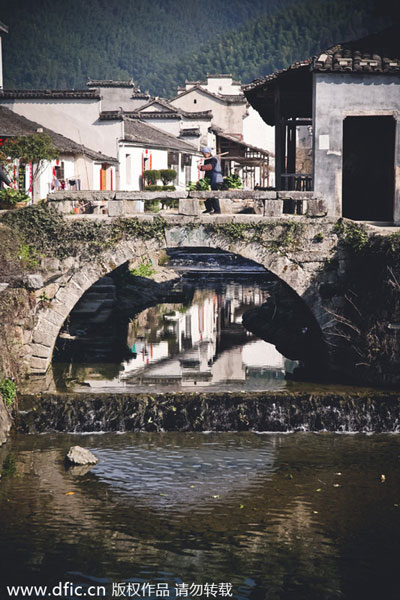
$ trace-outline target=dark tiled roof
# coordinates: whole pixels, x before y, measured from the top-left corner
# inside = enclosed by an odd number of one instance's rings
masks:
[[[252,89],[268,83],[284,74],[289,73],[300,68],[309,68],[313,59],[309,58],[308,59],[294,63],[287,68],[276,71],[273,73],[262,78],[255,79],[250,83],[242,86],[242,89],[246,92]]]
[[[152,98],[149,102],[141,106],[136,110],[138,111],[142,111],[147,108],[158,104],[166,109],[166,111],[174,112],[178,112],[178,109],[172,105],[167,101],[161,98]]]
[[[255,88],[263,86],[273,80],[287,75],[300,68],[306,68],[315,72],[367,73],[390,74],[400,74],[400,25],[396,24],[382,31],[357,40],[343,43],[333,46],[316,56],[303,61],[294,63],[285,69],[279,70],[263,78],[257,79],[242,87],[243,91],[248,92]]]
[[[243,94],[224,94],[220,93],[222,94],[216,94],[216,96],[230,103],[241,104],[246,103],[246,99]]]
[[[185,84],[188,85],[193,85],[191,86],[200,85],[207,85],[207,81],[203,81],[197,80],[199,81],[193,81],[185,80]],[[187,89],[185,88],[184,88],[182,89]]]
[[[400,26],[393,26],[381,32],[366,37],[359,40],[339,44],[330,48],[313,59],[312,70],[319,72],[340,72],[371,73],[400,74]]]
[[[10,137],[35,133],[41,130],[50,137],[55,147],[63,154],[71,154],[73,155],[82,154],[94,160],[104,162],[117,163],[116,159],[90,149],[43,126],[36,122],[29,120],[5,107],[0,105],[0,137]]]
[[[112,111],[102,111],[100,114],[100,120],[121,120],[124,118],[145,120],[150,119],[180,119],[183,117],[189,120],[212,120],[212,111],[206,111],[191,113],[179,109],[175,112],[161,111],[157,111],[141,112],[142,107],[140,107],[134,111],[122,111],[118,110]]]
[[[170,100],[174,100],[194,91],[199,91],[211,97],[219,100],[228,104],[246,104],[246,97],[242,94],[218,94],[211,92],[205,88],[198,84],[196,84],[191,88],[184,91],[176,96]]]
[[[139,98],[144,99],[148,99],[152,97],[148,94],[144,92],[138,91],[134,91],[131,97],[133,99]]]
[[[143,112],[139,109],[132,113],[125,113],[129,118],[148,119],[171,119],[180,120],[181,116],[179,112],[157,111],[148,111]]]
[[[111,110],[107,111],[102,111],[100,114],[99,119],[102,120],[123,120],[124,113],[120,110]]]
[[[161,98],[157,98],[133,111],[142,118],[179,118],[183,117],[189,119],[205,119],[207,120],[212,118],[212,112],[210,111],[188,112],[179,107],[176,107],[166,100]],[[163,111],[161,110],[155,111],[145,111],[146,108],[157,104],[162,106],[167,110]],[[133,113],[129,113],[130,116]]]
[[[208,120],[212,119],[213,115],[211,110],[196,112],[188,112],[181,109],[180,114],[185,118],[189,120]]]
[[[180,119],[183,117],[189,120],[212,120],[212,111],[205,111],[192,113],[181,110],[175,113],[170,113],[162,111],[158,112],[153,111],[151,112],[142,112],[138,109],[137,113],[126,113],[129,117],[133,116],[142,119],[149,119],[154,118],[163,119],[167,118],[176,119]]]
[[[25,98],[48,99],[91,99],[100,100],[100,96],[97,90],[0,90],[0,98],[11,99]]]
[[[157,128],[142,122],[141,120],[125,119],[125,133],[124,140],[154,148],[167,149],[199,154],[197,148],[191,144],[180,140],[174,136],[163,131]]]
[[[245,142],[237,136],[235,135],[223,132],[223,130],[217,127],[213,127],[212,129],[217,136],[232,142],[234,142],[243,147],[252,151],[260,153],[264,155],[270,155],[270,152],[265,149],[254,146]]]
[[[232,78],[232,74],[226,74],[228,73],[222,74],[213,74],[207,73],[207,78],[217,78],[230,79]]]
[[[119,80],[93,80],[89,78],[87,84],[88,87],[105,87],[134,88],[136,87],[133,80],[117,81]]]
[[[149,99],[150,95],[141,91],[135,84],[133,80],[120,81],[118,80],[96,80],[88,79],[87,86],[93,90],[101,88],[123,88],[132,89],[132,94],[131,98],[134,99],[140,98],[143,99]]]
[[[199,127],[193,127],[195,128],[190,128],[182,129],[180,133],[179,137],[199,137],[200,135],[200,131]]]

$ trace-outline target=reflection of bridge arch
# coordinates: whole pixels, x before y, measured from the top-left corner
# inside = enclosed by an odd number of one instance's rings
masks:
[[[301,252],[294,250],[283,253],[270,251],[257,242],[231,242],[222,236],[210,236],[208,231],[197,222],[195,227],[186,227],[176,226],[165,229],[165,241],[124,240],[118,241],[114,247],[102,251],[97,258],[87,260],[75,268],[71,268],[61,275],[63,282],[50,303],[44,306],[39,304],[36,315],[36,321],[30,346],[30,373],[45,373],[50,364],[56,340],[63,323],[84,293],[101,278],[126,262],[133,260],[139,264],[150,256],[155,263],[160,254],[164,253],[166,248],[187,247],[209,247],[240,255],[261,265],[287,284],[302,298],[318,322],[322,325],[324,317],[315,304],[314,279],[321,264],[321,259],[314,262],[308,260],[306,266],[299,261],[300,255],[304,255],[304,245]]]

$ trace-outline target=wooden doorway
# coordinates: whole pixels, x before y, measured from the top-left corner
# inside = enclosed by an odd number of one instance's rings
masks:
[[[393,222],[395,170],[394,164],[395,154],[395,142],[396,122],[393,117],[381,116],[370,116],[366,117],[347,117],[343,124],[343,146],[342,213],[344,217],[357,220]]]

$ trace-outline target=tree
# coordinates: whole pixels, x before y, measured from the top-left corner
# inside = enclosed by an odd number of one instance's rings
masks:
[[[161,170],[160,171],[160,177],[162,181],[164,186],[167,186],[170,182],[174,181],[177,175],[177,172],[173,169],[163,169]]]
[[[34,133],[26,136],[17,136],[13,138],[9,138],[2,148],[3,155],[9,159],[13,160],[18,159],[20,163],[27,164],[32,163],[32,182],[30,190],[34,202],[34,190],[35,184],[41,174],[49,161],[58,158],[58,151],[51,139],[46,133]]]

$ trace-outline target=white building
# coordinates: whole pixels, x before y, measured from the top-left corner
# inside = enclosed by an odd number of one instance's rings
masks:
[[[147,170],[173,169],[178,173],[174,184],[177,189],[185,189],[188,183],[197,179],[198,174],[196,157],[200,158],[200,154],[194,145],[157,128],[139,119],[134,119],[121,115],[123,134],[119,143],[119,184],[121,190],[142,190],[144,185],[143,172]]]
[[[177,96],[170,100],[170,104],[187,112],[204,111],[212,111],[212,126],[221,129],[224,133],[238,137],[244,143],[272,152],[274,148],[274,130],[264,122],[258,113],[247,101],[242,91],[241,82],[233,80],[231,75],[224,74],[208,75],[206,81],[185,81],[185,87],[179,87]]]
[[[47,163],[34,186],[35,200],[46,197],[48,193],[56,189],[68,189],[97,190],[106,189],[111,190],[115,189],[117,159],[92,150],[62,135],[55,132],[39,123],[27,119],[13,112],[4,106],[0,106],[0,139],[2,144],[8,139],[18,136],[22,136],[42,132],[48,135],[59,152],[59,158]],[[29,191],[32,185],[32,165],[21,165],[16,163],[13,167],[10,176],[13,182],[13,186]]]
[[[186,118],[181,111],[174,109],[168,110],[161,102],[149,101],[149,96],[142,93],[130,82],[95,81],[89,80],[89,90],[72,91],[54,90],[6,90],[0,92],[0,105],[19,115],[68,138],[77,145],[96,149],[92,152],[110,157],[117,167],[106,173],[101,163],[97,164],[94,175],[86,178],[85,185],[91,185],[90,189],[142,190],[142,171],[150,168],[150,162],[154,169],[174,167],[178,173],[176,184],[178,188],[185,186],[186,182],[197,177],[196,163],[192,157],[197,155],[202,133],[206,131],[210,123],[210,114],[190,115]],[[143,132],[143,140],[138,139],[137,134],[139,130]],[[143,121],[149,124],[148,128],[139,125]],[[156,128],[153,124],[164,125],[163,129]],[[145,110],[140,113],[140,106],[145,106]],[[133,120],[138,123],[135,128],[132,124]]]
[[[202,146],[207,145],[210,141],[210,134],[209,129],[211,125],[213,116],[211,110],[187,112],[174,106],[170,103],[163,99],[157,98],[151,100],[134,111],[125,111],[126,116],[134,118],[139,118],[147,123],[165,131],[170,134],[180,138],[185,138],[185,140],[195,145],[198,149]]]
[[[246,86],[245,92],[249,101],[267,123],[276,127],[276,171],[277,189],[313,190],[325,203],[328,215],[345,217],[363,221],[400,222],[400,26],[396,25],[362,39],[333,46],[312,59],[308,59]],[[312,128],[313,162],[311,173],[298,172],[297,140],[296,131],[300,126]]]
[[[248,103],[242,91],[240,81],[234,81],[231,75],[208,75],[206,81],[187,81],[184,88],[178,88],[178,95],[170,101],[169,105],[187,113],[198,111],[209,111],[212,116],[211,125],[207,139],[201,139],[214,149],[221,157],[224,176],[236,173],[241,177],[245,188],[252,189],[256,185],[263,187],[267,187],[273,184],[270,171],[270,156],[274,147],[274,137],[273,128],[267,125],[260,116]]]

